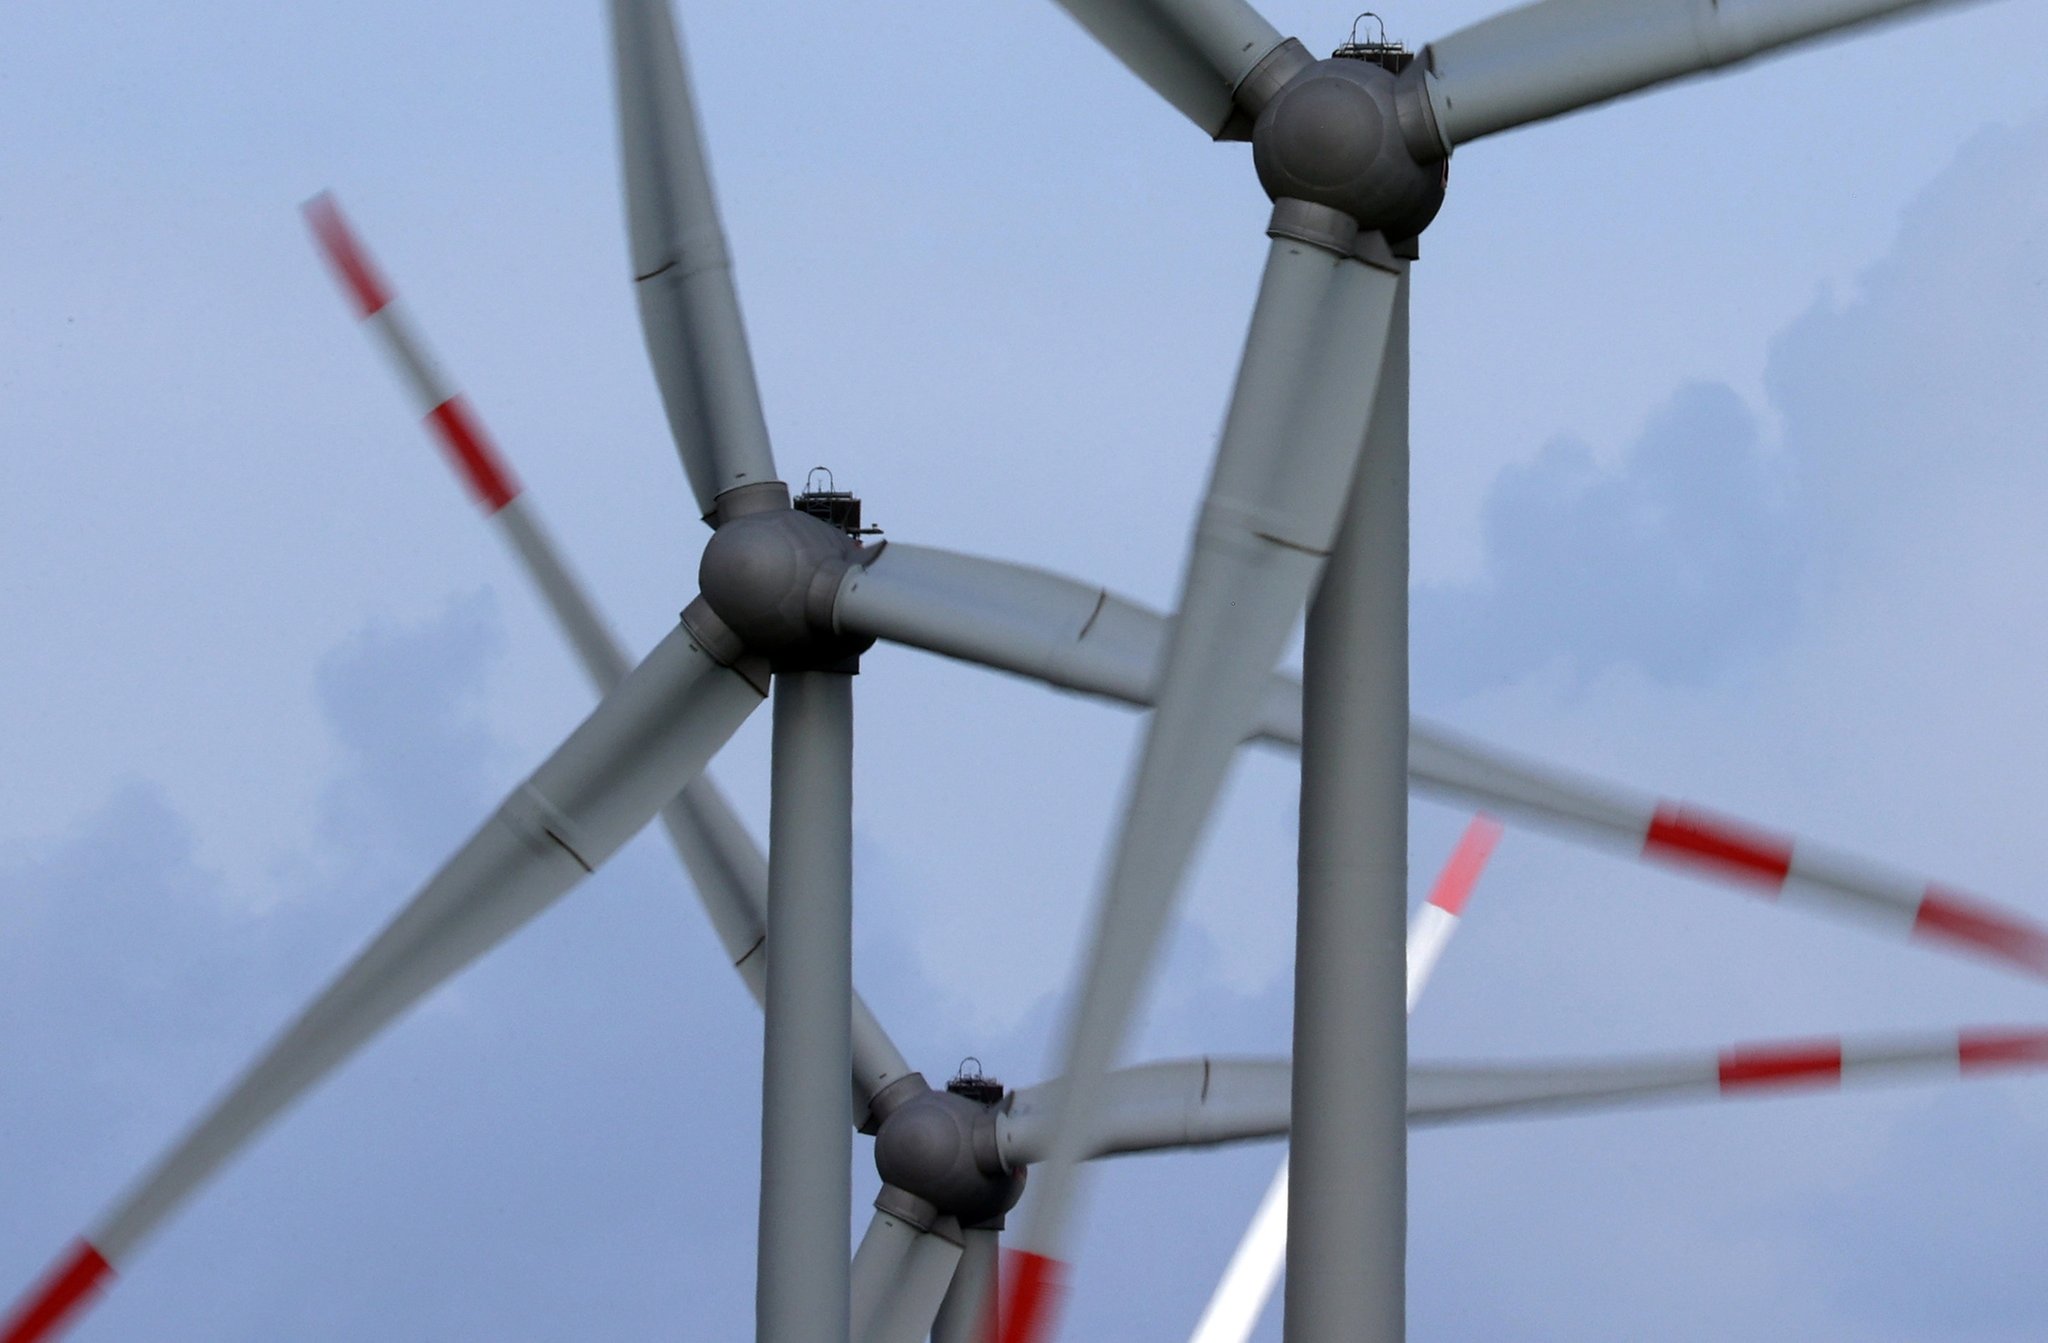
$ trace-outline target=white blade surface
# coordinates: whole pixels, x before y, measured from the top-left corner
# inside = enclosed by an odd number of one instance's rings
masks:
[[[930,1343],[994,1343],[997,1329],[997,1283],[1000,1255],[1000,1227],[981,1226],[964,1229],[965,1243],[960,1260],[932,1328]]]
[[[426,423],[447,458],[517,555],[600,695],[610,693],[632,666],[586,591],[565,561],[482,422],[434,359],[390,286],[331,197],[324,195],[307,204],[307,214],[326,257],[353,298],[367,327],[401,372]],[[767,858],[708,774],[692,782],[660,812],[663,825],[724,948],[757,1003],[765,1001]],[[853,1001],[853,1080],[856,1128],[864,1124],[872,1097],[911,1068],[858,994]]]
[[[1875,1039],[1821,1039],[1741,1045],[1721,1051],[1605,1060],[1413,1064],[1408,1073],[1410,1127],[1428,1127],[1461,1121],[1527,1117],[1568,1110],[1617,1108],[1657,1099],[1734,1099],[1920,1076],[1933,1080],[2048,1067],[2048,1028],[1983,1028],[1956,1032]],[[1105,1079],[1103,1117],[1088,1155],[1109,1156],[1285,1138],[1289,1129],[1290,1065],[1287,1060],[1206,1057],[1148,1063],[1115,1071]],[[1059,1082],[1023,1089],[998,1123],[998,1145],[1006,1164],[1031,1163],[1049,1150],[1055,1138]]]
[[[1562,836],[1681,866],[1692,873],[1828,916],[1845,917],[1893,935],[1981,956],[2033,977],[2048,977],[2048,932],[2029,917],[1883,865],[1650,794],[1500,751],[1425,720],[1409,724],[1410,785]],[[1156,702],[1170,621],[1133,601],[1049,571],[892,542],[869,568],[853,570],[842,585],[834,617],[840,627],[1091,695],[1140,706]],[[1263,682],[1249,738],[1298,749],[1301,728],[1300,685],[1291,675],[1274,671]]]
[[[1283,1160],[1192,1334],[1190,1343],[1241,1343],[1250,1336],[1278,1283],[1286,1258],[1289,1164]],[[1502,832],[1499,823],[1484,815],[1473,818],[1437,879],[1428,898],[1411,917],[1407,949],[1407,1007],[1411,1015]]]
[[[962,1234],[956,1223],[944,1218],[929,1231],[924,1231],[878,1208],[853,1258],[850,1343],[921,1343],[929,1335],[962,1254]]]
[[[1414,784],[1504,816],[1678,866],[1787,905],[1850,918],[1893,935],[1970,952],[2034,977],[2048,976],[2048,932],[2028,918],[1920,878],[1901,875],[1875,863],[1676,802],[1524,760],[1426,723],[1411,726],[1409,769]]]
[[[1838,1087],[1853,1082],[1897,1080],[1918,1073],[1931,1078],[1976,1076],[1987,1072],[2048,1066],[2048,1031],[1995,1029],[1873,1040],[1824,1039],[1739,1046],[1719,1052],[1573,1064],[1427,1065],[1411,1070],[1410,1124],[1423,1125],[1575,1109],[1612,1108],[1656,1099],[1744,1097],[1794,1090]]]
[[[1155,705],[1170,623],[1156,611],[1100,587],[1036,567],[893,541],[880,544],[871,563],[849,569],[835,598],[834,621],[839,631],[872,637],[1024,677],[1060,689],[1140,707]],[[1296,678],[1276,672],[1266,677],[1252,737],[1297,748],[1300,740],[1301,688]]]
[[[562,744],[204,1115],[85,1238],[103,1265],[119,1267],[144,1238],[274,1118],[403,1012],[534,917],[615,853],[706,763],[762,699],[754,685],[701,650],[685,626],[677,628]]]
[[[1795,43],[1952,0],[1539,0],[1480,22],[1429,44],[1419,55],[1431,107],[1446,150],[1485,135],[1554,116],[1665,82],[1754,58]]]
[[[1004,1343],[1026,1343],[1050,1336],[1059,1275],[1098,1083],[1119,1052],[1186,869],[1238,746],[1256,718],[1262,692],[1327,554],[1364,438],[1400,279],[1398,274],[1283,238],[1274,239],[1188,568],[1153,716],[1146,734],[1066,1037],[1063,1137],[1037,1172],[1004,1312]]]
[[[1219,136],[1234,113],[1233,91],[1256,64],[1283,41],[1282,35],[1244,0],[1057,0],[1066,11],[1133,72],[1211,137]]]
[[[631,258],[644,335],[679,453],[702,511],[710,516],[720,493],[777,479],[773,458],[686,69],[667,0],[612,0],[609,4]]]

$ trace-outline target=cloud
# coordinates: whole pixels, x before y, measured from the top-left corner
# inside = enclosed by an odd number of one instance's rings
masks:
[[[670,861],[641,845],[412,1014],[292,1110],[160,1231],[94,1314],[97,1338],[639,1337],[701,1309],[706,1318],[746,1318],[751,1284],[731,1267],[752,1262],[754,1014]],[[0,855],[0,1130],[7,1154],[0,1168],[0,1259],[10,1296],[116,1195],[401,902],[506,785],[499,746],[477,725],[476,701],[502,643],[491,602],[471,597],[416,625],[373,624],[323,659],[317,681],[339,761],[324,785],[319,844],[279,870],[271,899],[252,909],[193,859],[193,831],[150,783],[131,783],[64,835]],[[684,1216],[700,1200],[720,1218]]]
[[[1682,387],[1612,466],[1556,443],[1500,480],[1490,500],[1483,581],[1417,594],[1417,690],[1455,699],[1461,726],[1625,778],[1668,771],[1651,783],[1986,891],[2044,919],[2034,815],[2048,776],[2048,711],[2038,691],[2048,646],[2047,383],[2035,369],[2048,345],[2048,119],[1982,132],[1919,194],[1879,262],[1813,301],[1771,343],[1762,408],[1746,411],[1725,389]],[[2048,1237],[2037,1177],[2039,1080],[2007,1077],[1945,1091],[1905,1091],[1489,1129],[1418,1140],[1411,1264],[1417,1333],[1548,1338],[2015,1339],[2038,1335],[2046,1305],[2020,1250]],[[2039,994],[1923,948],[1890,948],[1843,925],[1733,903],[1675,881],[1511,836],[1417,1028],[1428,1052],[1702,1046],[1804,1033],[1942,1029],[1974,1022],[2039,1021]]]
[[[1725,385],[1697,383],[1682,387],[1655,413],[1616,463],[1604,467],[1586,443],[1566,436],[1551,441],[1532,461],[1504,469],[1489,492],[1484,512],[1485,573],[1472,584],[1423,587],[1414,595],[1414,664],[1419,696],[1452,698],[1560,666],[1578,684],[1614,667],[1631,668],[1662,684],[1695,684],[1782,641],[1797,616],[1802,557],[1799,511],[1776,474],[1755,417]]]

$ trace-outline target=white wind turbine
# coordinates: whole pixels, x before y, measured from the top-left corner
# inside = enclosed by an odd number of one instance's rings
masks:
[[[1410,1108],[1410,1125],[1639,1103],[1671,1095],[1742,1097],[1866,1076],[2037,1066],[2048,1061],[2048,1036],[2027,1030],[1856,1043],[1850,1069],[1839,1041],[1742,1047],[1713,1055],[1479,1066],[1424,1065],[1409,1075],[1425,1092]],[[1795,842],[1667,803],[1511,763],[1418,722],[1414,731],[1433,747],[1416,779],[1455,799],[1487,799],[1539,826],[1704,872],[1742,888],[1765,887],[1801,899],[1806,885],[1784,879]],[[416,407],[451,465],[520,559],[599,689],[619,660],[605,627],[470,407],[425,351],[397,299],[329,199],[308,208],[321,248],[414,394]],[[898,1136],[895,1175],[854,1263],[853,1338],[877,1341],[922,1338],[936,1315],[940,1343],[979,1339],[993,1279],[999,1215],[975,1223],[971,1204],[1008,1188],[955,1171],[947,1190],[943,1171],[906,1169]],[[1287,1060],[1203,1060],[1153,1065],[1118,1079],[1123,1093],[1101,1150],[1110,1155],[1281,1137],[1287,1131]],[[765,956],[763,859],[714,787],[700,780],[663,814],[669,833],[729,954],[758,999]],[[1274,1186],[1199,1331],[1206,1343],[1248,1332],[1279,1273],[1284,1242],[1285,1178]],[[1499,833],[1498,822],[1475,819],[1408,929],[1407,1004],[1418,998]],[[976,1116],[976,1144],[997,1150],[1006,1176],[1043,1157],[1050,1092],[1038,1087],[1006,1103],[1012,1111]],[[875,1099],[909,1076],[909,1066],[856,995],[854,1009],[855,1124],[876,1128]],[[1883,888],[1930,892],[1930,883],[1874,876],[1875,869],[1801,845],[1803,881],[1835,882],[1883,912]],[[2024,927],[2007,927],[2003,956],[2023,968],[2040,968]],[[937,1206],[920,1206],[912,1188],[932,1194]]]
[[[902,1184],[887,1186],[853,1267],[852,1338],[877,1342],[935,1337],[941,1343],[978,1343],[992,1329],[999,1215],[977,1219],[972,1204],[1013,1194],[1015,1181],[983,1181],[944,1171],[911,1169],[898,1133],[894,1161],[877,1151],[878,1163]],[[601,692],[624,666],[604,622],[560,555],[474,412],[425,349],[393,292],[328,197],[308,206],[313,229],[334,270],[414,394],[415,406],[457,474],[514,551]],[[1410,1108],[1410,1124],[1636,1103],[1674,1093],[1739,1096],[1841,1080],[1841,1048],[1819,1041],[1693,1058],[1427,1068],[1410,1074],[1437,1099]],[[1105,1156],[1282,1136],[1286,1129],[1286,1060],[1207,1060],[1155,1066],[1120,1080],[1128,1093],[1103,1148]],[[664,812],[664,823],[730,956],[759,1001],[766,955],[764,859],[715,787],[701,779]],[[1755,854],[1792,847],[1792,841],[1713,823],[1678,805],[1619,802],[1608,788],[1606,808],[1653,818],[1644,826],[1623,825],[1604,836],[1651,857],[1705,867],[1744,885],[1761,879]],[[1285,1164],[1197,1333],[1207,1343],[1248,1333],[1278,1278],[1284,1249]],[[1501,831],[1484,815],[1474,820],[1408,928],[1407,1006],[1416,1002]],[[1861,1045],[1859,1057],[1877,1074],[1917,1069],[2029,1067],[2048,1062],[2048,1035],[2020,1031]],[[1583,838],[1599,836],[1603,789],[1516,774],[1482,752],[1469,796],[1490,796],[1535,821]],[[864,1130],[879,1127],[890,1088],[920,1090],[901,1054],[856,994],[853,1003],[854,1122]],[[998,1150],[1004,1177],[1024,1171],[1043,1145],[1046,1094],[1042,1088],[1007,1103],[1025,1107],[1021,1127],[1000,1111],[976,1116],[976,1144]],[[1437,761],[1438,787],[1458,796],[1454,766]],[[1208,1082],[1220,1076],[1238,1083],[1210,1100]],[[1442,732],[1417,725],[1433,741]]]
[[[1166,786],[1174,806],[1138,814],[1122,845],[1094,976],[1073,1034],[1075,1085],[1014,1096],[995,1124],[1006,1175],[1038,1156],[1057,1191],[1076,1160],[1150,1142],[1165,1100],[1188,1114],[1174,1064],[1105,1078],[1191,840],[1236,743],[1245,734],[1300,741],[1299,691],[1270,664],[1336,535],[1338,506],[1381,365],[1392,392],[1405,375],[1399,315],[1405,259],[1333,207],[1283,197],[1268,278],[1179,622],[1158,618],[1099,589],[1028,569],[897,545],[859,550],[828,524],[788,508],[774,476],[688,97],[665,9],[613,4],[641,311],[685,465],[717,530],[685,625],[618,684],[600,707],[24,1304],[7,1342],[46,1336],[221,1162],[384,1025],[574,885],[697,778],[703,764],[763,695],[771,673],[778,697],[775,819],[765,933],[785,974],[769,974],[760,1299],[762,1338],[842,1333],[849,1297],[838,1069],[858,1056],[846,924],[847,658],[881,637],[1132,703],[1160,702],[1151,737],[1201,758],[1167,761],[1150,747],[1135,799]],[[1257,98],[1276,110],[1280,168],[1370,105],[1412,146],[1407,129],[1426,109],[1439,147],[1683,72],[1739,50],[1701,51],[1691,28],[1660,47],[1629,25],[1623,47],[1601,46],[1613,8],[1539,5],[1528,15],[1577,15],[1581,55],[1614,56],[1621,83],[1599,78],[1600,59],[1575,62],[1565,95],[1488,46],[1485,25],[1438,46],[1453,55],[1436,83],[1379,64],[1308,63],[1297,48],[1274,41],[1218,92],[1214,23],[1263,30],[1232,6],[1105,7],[1082,16],[1186,112],[1221,116],[1212,131]],[[1315,705],[1319,665],[1359,665],[1353,649],[1326,640],[1370,608],[1350,599],[1349,568],[1322,587],[1329,618],[1311,621],[1310,779],[1337,772],[1324,797],[1343,802],[1349,766],[1368,757],[1421,783],[1529,819],[1686,857],[1830,903],[1878,913],[1905,932],[1964,943],[2037,973],[2045,945],[2022,920],[1618,791],[1591,787],[1419,727],[1377,702],[1359,721],[1379,737],[1377,752],[1354,751],[1342,703],[1325,733]],[[1181,1144],[1273,1133],[1271,1066],[1247,1072],[1235,1112],[1228,1085]],[[1044,1202],[1010,1325],[1028,1336],[1045,1319],[1041,1294],[1065,1205]],[[1311,1020],[1375,1020],[1341,1001],[1353,986],[1385,994],[1385,967],[1335,977],[1310,970]],[[1755,50],[1904,6],[1784,5],[1806,25],[1754,33]],[[1384,623],[1358,629],[1385,660],[1405,594],[1389,579],[1405,566],[1360,566]],[[1405,1090],[1398,1058],[1356,1110],[1298,1089],[1293,1113],[1352,1122]],[[1397,826],[1399,774],[1351,828],[1384,858],[1406,847]],[[1324,480],[1240,462],[1285,440],[1314,450]],[[1392,945],[1382,929],[1316,934],[1322,949],[1345,959]],[[2032,1037],[1965,1042],[1963,1057],[2027,1056]],[[1398,439],[1401,397],[1383,394],[1376,440]],[[700,856],[742,853],[700,815]],[[1495,1093],[1425,1107],[1425,1115],[1508,1103]],[[1141,885],[1152,894],[1131,931],[1124,912]],[[1357,490],[1357,504],[1387,507],[1399,491]],[[1383,921],[1399,899],[1349,902]],[[866,1076],[871,1103],[904,1076]],[[1232,621],[1255,612],[1265,635],[1245,638]],[[1287,499],[1234,497],[1279,481]],[[508,521],[524,554],[542,534]],[[1304,844],[1312,881],[1324,832]],[[1209,576],[1245,586],[1235,603]]]

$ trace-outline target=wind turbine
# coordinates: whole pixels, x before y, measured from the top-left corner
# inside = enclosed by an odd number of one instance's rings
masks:
[[[1182,579],[1177,614],[1065,1033],[1061,1115],[1028,1214],[1004,1311],[1003,1343],[1028,1343],[1051,1335],[1084,1156],[1095,1147],[1107,1075],[1123,1044],[1193,850],[1295,620],[1306,607],[1300,874],[1295,972],[1295,1055],[1286,1321],[1289,1340],[1397,1340],[1405,1335],[1406,1046],[1398,964],[1407,836],[1408,272],[1420,236],[1443,206],[1453,149],[1482,138],[1919,7],[1915,0],[1536,0],[1410,52],[1398,43],[1351,44],[1320,61],[1242,0],[1060,0],[1098,41],[1201,130],[1216,140],[1250,140],[1259,183],[1273,201],[1266,265],[1219,448]],[[1715,858],[1783,882],[1792,870],[1788,854],[1704,844]],[[1915,928],[1986,932],[1934,895],[1905,901]]]
[[[1413,726],[1412,781],[1455,799],[1485,798],[1539,827],[1697,870],[1733,886],[1797,901],[1834,898],[1922,936],[1946,936],[1952,924],[2000,930],[1974,949],[2038,971],[2024,925],[1921,881],[1885,875],[1870,864],[1666,801],[1504,757],[1420,721]],[[1013,1187],[952,1172],[904,1169],[905,1123],[894,1139],[897,1185],[887,1188],[854,1267],[854,1338],[919,1338],[938,1310],[941,1339],[974,1337],[993,1272],[998,1216],[978,1215],[973,1202],[1009,1197]],[[320,198],[309,212],[323,249],[372,331],[414,394],[415,407],[448,461],[527,570],[573,647],[612,648],[606,626],[516,484],[516,476],[419,338],[392,291],[329,199]],[[1410,1072],[1442,1100],[1410,1109],[1410,1126],[1469,1116],[1516,1116],[1701,1091],[1700,1080],[1719,1078],[1718,1094],[1750,1096],[1778,1087],[1825,1082],[1827,1043],[1724,1050],[1724,1077],[1696,1058],[1432,1067]],[[1139,1075],[1166,1082],[1166,1094],[1131,1093],[1104,1150],[1107,1155],[1285,1136],[1285,1061],[1205,1061],[1152,1066]],[[664,813],[673,840],[730,955],[756,991],[767,948],[761,924],[764,861],[715,789],[700,780]],[[1406,948],[1408,1005],[1417,999],[1499,834],[1498,822],[1475,819],[1409,927]],[[1857,1046],[1859,1064],[1884,1075],[1961,1061],[1970,1070],[2041,1063],[2038,1032],[1979,1033]],[[1216,1311],[1205,1326],[1221,1338],[1278,1279],[1285,1207],[1284,1165],[1241,1255],[1248,1284],[1224,1283],[1235,1309]],[[963,1102],[940,1102],[921,1117],[972,1120],[980,1143],[1005,1157],[1000,1174],[1014,1177],[1042,1155],[1048,1090],[1029,1089],[1021,1129],[1002,1111],[977,1115]],[[877,1126],[874,1098],[910,1076],[910,1067],[858,997],[854,999],[855,1124],[870,1132]],[[1241,1079],[1236,1102],[1193,1105],[1203,1119],[1191,1129],[1153,1111],[1185,1105],[1175,1089],[1190,1070]],[[616,650],[583,659],[600,690]],[[1930,899],[1943,916],[1926,922],[1903,917]],[[696,808],[712,808],[719,821],[676,819]],[[1089,614],[1120,610],[1098,594]],[[902,1186],[934,1192],[934,1205]],[[1966,907],[1977,911],[1968,922],[1950,916]]]
[[[851,988],[844,974],[843,766],[849,716],[845,661],[866,638],[888,637],[1134,702],[1175,698],[1174,656],[1158,685],[1163,624],[1095,588],[1008,566],[893,545],[876,556],[778,498],[691,111],[664,10],[615,4],[642,309],[687,467],[717,531],[705,568],[708,596],[536,774],[101,1227],[47,1300],[77,1299],[241,1143],[384,1024],[571,887],[681,791],[776,678],[785,760],[776,831],[802,838],[782,863],[783,910],[814,909],[788,939],[778,935],[772,898],[768,931],[789,986],[812,992],[781,1004],[770,976],[770,1158],[787,1184],[764,1195],[764,1212],[800,1206],[797,1223],[818,1222],[844,1169],[825,1156],[825,1124],[777,1123],[825,1093],[817,1061],[829,1052],[851,1055]],[[807,1285],[766,1310],[772,1337],[782,1301],[815,1324],[839,1311],[814,1284],[838,1276],[808,1228],[764,1214],[763,1293],[803,1270]],[[2039,937],[2006,915],[1955,915],[1956,901],[1888,891],[1913,928],[1960,937],[2037,967]],[[1352,265],[1398,278],[1403,258],[1366,242],[1372,262],[1319,261],[1334,286],[1395,305],[1398,293]],[[1269,736],[1302,735],[1288,717],[1293,688],[1271,676],[1269,661],[1244,677],[1268,716],[1245,715]],[[1649,814],[1647,832],[1681,851],[1726,855],[1713,827]],[[1283,235],[1273,272],[1289,283],[1311,272],[1317,243]],[[1480,754],[1479,775],[1510,794],[1525,774]],[[1191,647],[1203,619],[1184,601],[1174,647]],[[1235,537],[1298,552],[1302,538],[1239,530]],[[1737,844],[1738,866],[1771,871],[1777,858]],[[1306,592],[1303,562],[1288,554],[1273,569]],[[1276,298],[1267,329],[1302,305]],[[1342,342],[1309,340],[1318,359],[1334,358]],[[797,1185],[826,1191],[824,1205],[790,1196]],[[1614,812],[1591,808],[1592,823],[1618,828]],[[1870,896],[1868,884],[1838,883],[1851,900]],[[1319,381],[1343,382],[1338,370],[1316,366]],[[1089,1094],[1085,1068],[1067,1096]],[[1065,1137],[1065,1162],[1088,1140]],[[1780,880],[1805,875],[1787,856]],[[1064,623],[1077,598],[1087,618]],[[1290,374],[1261,362],[1261,377]]]

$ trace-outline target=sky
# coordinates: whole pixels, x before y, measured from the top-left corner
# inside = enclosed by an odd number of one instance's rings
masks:
[[[649,648],[692,594],[702,532],[668,442],[628,290],[599,7],[368,4],[331,12],[221,2],[163,11],[94,3],[0,12],[0,435],[0,741],[0,1292],[37,1274],[580,717],[591,698],[513,563],[471,514],[311,250],[296,205],[336,189],[630,647]],[[1415,277],[1413,656],[1418,710],[1498,745],[1775,824],[2048,915],[2030,856],[2048,751],[2038,687],[2048,583],[2038,358],[2048,332],[2048,109],[2036,73],[2048,16],[2005,0],[1492,139],[1462,151]],[[1047,3],[820,10],[770,2],[680,6],[770,422],[785,475],[826,463],[892,537],[1027,560],[1168,605],[1257,279],[1266,206],[1242,148],[1208,145]],[[298,1107],[139,1255],[79,1339],[740,1338],[751,1320],[759,1023],[666,850],[645,839]],[[1431,1131],[1411,1143],[1410,1331],[1413,1338],[2038,1339],[2045,1082],[2019,1080]],[[937,1080],[968,1054],[1013,1084],[1043,1077],[1138,719],[911,652],[877,649],[857,683],[857,980],[917,1065]],[[2048,1021],[2027,983],[1511,829],[1413,1025],[1417,1058],[1516,1058],[1718,1046],[1742,1039]],[[1139,1053],[1285,1052],[1295,811],[1288,759],[1248,752],[1218,816],[1148,1009]],[[1278,1156],[1265,1147],[1116,1162],[1094,1186],[1070,1330],[1076,1337],[1184,1338]],[[713,773],[765,835],[767,714],[721,754]],[[1414,807],[1411,881],[1418,899],[1466,813],[1427,799]],[[1265,12],[1318,50],[1342,40],[1349,13],[1276,3]],[[1413,44],[1488,12],[1448,0],[1387,16]],[[859,1143],[855,1219],[874,1183]]]

